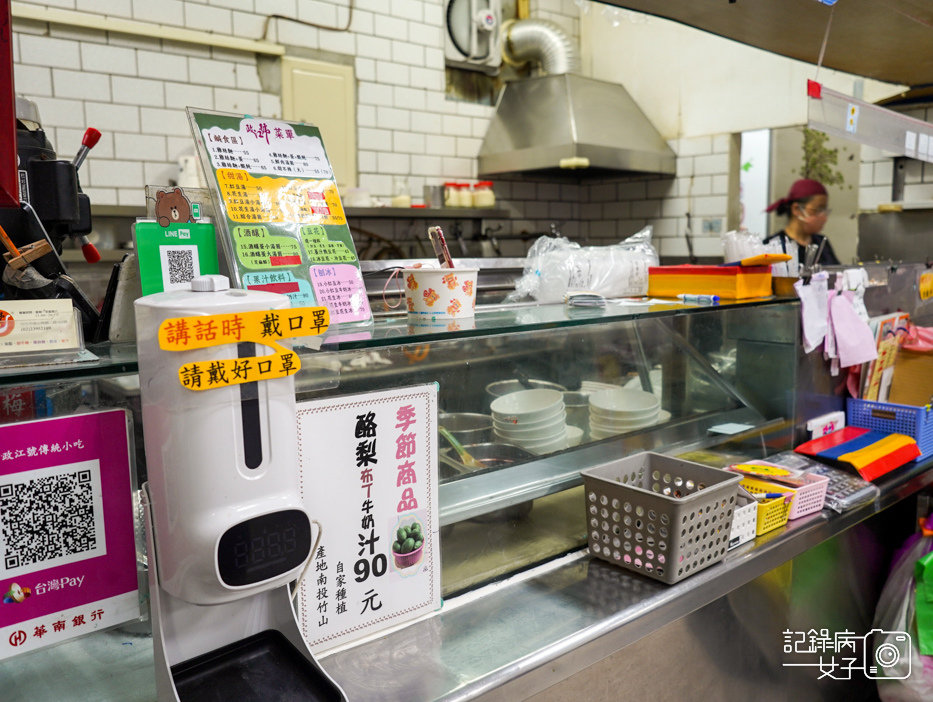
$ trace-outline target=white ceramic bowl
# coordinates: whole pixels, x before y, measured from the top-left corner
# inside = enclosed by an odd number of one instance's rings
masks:
[[[518,430],[521,429],[532,429],[551,424],[560,419],[566,417],[565,407],[562,403],[551,409],[547,415],[534,421],[525,421],[524,416],[520,415],[503,415],[493,414],[493,426],[498,428]]]
[[[590,396],[590,406],[596,410],[605,413],[615,413],[621,416],[630,416],[634,414],[638,415],[649,412],[657,412],[660,407],[660,399],[653,394],[638,390],[628,390],[620,388],[611,390],[603,390]]]
[[[524,440],[508,439],[511,443],[530,450],[544,446],[566,442],[566,428],[562,427],[547,437],[542,439]]]
[[[569,447],[578,446],[581,442],[583,437],[584,431],[583,429],[572,425],[567,425],[566,434],[567,443]]]
[[[563,406],[563,395],[559,391],[547,389],[531,389],[508,394],[498,398],[492,402],[491,407],[493,418],[502,421],[509,421],[534,422],[548,417],[558,411],[558,406]]]
[[[620,431],[604,431],[597,428],[591,425],[590,430],[590,435],[593,440],[598,440],[608,438],[608,437],[617,435],[623,433]]]
[[[553,421],[546,424],[529,429],[514,427],[507,427],[494,424],[494,433],[500,437],[518,440],[541,440],[553,436],[565,427],[565,417],[559,414]]]
[[[615,422],[611,424],[600,422],[590,419],[590,428],[594,428],[605,433],[620,434],[627,431],[633,431],[636,429],[641,429],[652,426],[657,423],[657,418],[642,422],[634,422],[623,424],[619,422]]]
[[[566,436],[547,443],[540,444],[533,446],[522,446],[527,450],[538,455],[541,455],[564,449],[568,447],[568,442]]]
[[[590,406],[589,416],[600,421],[625,421],[629,422],[654,419],[658,416],[660,409],[659,407],[652,410],[641,412],[623,413],[600,410],[592,406]]]

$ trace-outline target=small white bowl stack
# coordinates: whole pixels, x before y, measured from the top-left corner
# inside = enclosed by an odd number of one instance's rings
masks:
[[[660,399],[653,394],[638,390],[618,388],[599,390],[590,395],[589,404],[589,423],[591,439],[597,440],[656,424],[670,419],[671,414],[660,409]]]
[[[518,446],[539,455],[567,448],[575,439],[578,444],[583,435],[568,436],[565,406],[562,392],[549,389],[530,389],[504,395],[491,402],[494,434],[506,443]]]

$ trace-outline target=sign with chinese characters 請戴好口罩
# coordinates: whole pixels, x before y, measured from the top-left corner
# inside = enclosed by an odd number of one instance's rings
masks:
[[[320,305],[327,307],[334,323],[356,325],[370,324],[372,316],[355,247],[319,129],[311,125],[189,109],[188,114],[202,160],[213,177],[210,184],[230,270],[243,287],[287,294],[294,307]]]
[[[319,652],[436,610],[440,605],[439,519],[437,499],[437,386],[432,384],[300,403],[298,411],[299,460],[303,501],[308,514],[323,525],[322,537],[300,586],[298,609],[302,631],[312,650]]]
[[[0,426],[0,636],[0,660],[133,620],[140,617],[128,431],[129,416],[123,409]]]

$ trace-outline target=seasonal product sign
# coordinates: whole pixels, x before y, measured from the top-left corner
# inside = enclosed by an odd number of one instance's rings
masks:
[[[127,414],[123,409],[0,426],[0,636],[0,660],[140,617],[132,501]]]
[[[315,653],[414,618],[440,607],[440,577],[437,492],[437,385],[428,385],[300,403],[298,413],[299,458],[302,496],[309,515],[323,525],[323,535],[300,587],[299,612],[303,634]]]
[[[335,324],[366,324],[372,319],[357,255],[319,130],[315,126],[190,109],[188,113],[202,159],[214,177],[211,186],[218,212],[218,224],[225,232],[223,239],[230,268],[243,287],[288,294],[294,307],[320,305],[327,307]]]

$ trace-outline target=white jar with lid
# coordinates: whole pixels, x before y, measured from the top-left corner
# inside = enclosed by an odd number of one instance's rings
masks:
[[[474,185],[472,196],[472,206],[476,208],[491,208],[495,206],[495,194],[493,190],[493,183],[490,181],[480,181]]]
[[[469,183],[458,183],[458,194],[459,206],[465,208],[473,208],[473,198]]]
[[[444,182],[444,207],[459,207],[460,205],[458,183],[454,182]]]

